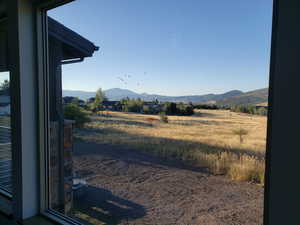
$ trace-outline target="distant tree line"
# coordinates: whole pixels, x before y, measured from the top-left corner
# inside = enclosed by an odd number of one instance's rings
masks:
[[[164,103],[163,110],[166,114],[167,115],[173,115],[186,116],[193,115],[194,113],[194,106],[190,103],[191,104],[178,103],[170,102],[166,102],[168,103]]]
[[[10,82],[8,80],[4,80],[1,84],[0,82],[0,94],[3,95],[10,95]]]
[[[240,105],[228,106],[224,106],[212,104],[199,104],[194,106],[195,109],[199,109],[216,110],[222,109],[225,110],[230,110],[233,112],[248,113],[246,114],[258,115],[267,116],[267,112],[268,113],[267,107],[262,106],[250,105]]]
[[[253,105],[238,105],[236,106],[232,106],[231,109],[232,112],[237,112],[250,114],[257,115],[267,116],[268,111],[267,108],[268,107],[261,107]]]
[[[122,111],[127,112],[129,112],[142,113],[144,108],[144,101],[139,98],[137,99],[123,98],[120,102],[122,106]]]
[[[197,109],[202,109],[215,110],[223,108],[215,104],[197,104],[199,105],[195,105],[194,108]]]
[[[131,112],[149,114],[159,114],[163,112],[167,115],[173,115],[184,116],[193,115],[194,113],[194,108],[192,104],[177,103],[171,102],[160,103],[157,101],[150,102],[146,102],[140,99],[135,99],[125,98],[120,101],[122,105],[122,111],[127,112]]]

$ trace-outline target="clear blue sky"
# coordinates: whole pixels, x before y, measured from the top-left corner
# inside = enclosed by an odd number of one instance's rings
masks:
[[[234,89],[245,91],[268,87],[272,14],[272,0],[253,0],[249,1],[233,0],[92,0],[78,0],[69,4],[50,11],[49,15],[93,42],[100,47],[100,51],[95,53],[94,58],[89,58],[81,64],[63,66],[63,89],[93,91],[100,87],[104,89],[115,88],[126,88],[140,93],[144,92],[168,95],[181,95],[215,93],[220,93]],[[125,78],[125,74],[132,76]],[[124,83],[118,77],[126,81]]]

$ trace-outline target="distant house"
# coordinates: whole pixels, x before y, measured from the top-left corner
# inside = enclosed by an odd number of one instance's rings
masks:
[[[105,111],[106,110],[117,111],[121,111],[122,109],[122,103],[121,105],[120,101],[103,101],[102,105]]]
[[[63,97],[63,104],[69,104],[73,103],[77,104],[81,106],[84,106],[85,104],[86,103],[82,100],[77,98],[77,97],[70,96],[67,96]]]
[[[0,96],[0,115],[10,115],[11,110],[10,107],[10,96]]]
[[[164,105],[157,102],[157,101],[154,101],[150,102],[144,102],[144,106],[148,107],[148,109],[150,112],[156,114],[154,113],[158,113],[162,111],[164,106]],[[145,107],[144,108],[145,110]]]
[[[257,110],[263,108],[267,110],[268,110],[268,103],[262,103],[255,105],[255,107]]]
[[[92,97],[87,100],[87,104],[91,104],[95,101],[95,97]]]

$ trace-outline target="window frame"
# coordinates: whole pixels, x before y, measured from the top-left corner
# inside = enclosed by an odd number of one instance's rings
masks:
[[[60,224],[65,225],[80,225],[82,224],[73,219],[69,217],[50,208],[50,189],[49,185],[50,171],[50,158],[49,154],[50,148],[50,120],[49,113],[50,115],[49,104],[49,56],[48,45],[49,47],[48,32],[48,26],[47,11],[65,4],[66,3],[56,3],[52,4],[42,4],[38,6],[37,11],[37,39],[38,47],[37,51],[38,65],[38,79],[39,107],[39,122],[38,126],[39,134],[39,140],[38,144],[39,148],[40,175],[39,173],[40,183],[40,213],[50,219]],[[74,1],[70,0],[66,2]]]
[[[39,128],[40,134],[39,138],[40,166],[40,213],[53,220],[62,224],[80,224],[67,217],[48,210],[49,202],[47,188],[49,175],[47,172],[47,152],[49,148],[48,138],[49,124],[47,124],[49,113],[47,106],[43,107],[48,102],[47,98],[48,94],[47,90],[48,74],[47,51],[47,27],[45,19],[45,14],[53,5],[49,8],[49,5],[38,8],[37,18],[38,38],[37,36],[38,44],[38,70],[40,75],[38,80],[39,90]],[[280,179],[280,177],[276,178],[277,175],[270,175],[273,168],[280,166],[274,163],[272,159],[276,157],[273,154],[273,142],[275,143],[273,136],[273,124],[278,122],[276,117],[274,117],[273,105],[278,104],[280,101],[276,99],[274,87],[276,82],[278,82],[275,72],[278,68],[276,67],[279,63],[276,56],[278,47],[280,40],[277,39],[278,35],[278,29],[279,11],[281,10],[280,5],[284,0],[273,0],[273,13],[272,36],[271,58],[270,69],[269,94],[269,103],[270,108],[268,114],[268,120],[267,145],[268,149],[266,155],[266,164],[264,208],[264,225],[270,225],[270,218],[275,217],[279,217],[275,213],[270,204],[271,200],[275,200],[275,195],[269,192],[272,188],[272,179]],[[288,195],[292,195],[294,193],[285,193]],[[289,180],[289,184],[293,184],[293,182]],[[294,1],[290,0],[291,4]],[[290,162],[284,162],[288,164]]]
[[[12,196],[13,198],[12,192],[10,192],[2,188],[0,188],[0,193],[1,197],[3,197],[11,201],[12,201]],[[4,17],[0,18],[0,30],[2,26],[3,27],[7,30],[8,28],[8,19],[7,17]],[[9,80],[10,78],[10,72],[8,66],[9,68],[8,63],[8,57],[7,55],[5,60],[6,66],[8,68],[3,68],[8,70],[3,72],[8,72],[9,74]],[[8,33],[7,36],[8,38]],[[1,52],[1,48],[0,50]],[[8,49],[8,46],[7,47]],[[12,149],[11,150],[12,152]]]

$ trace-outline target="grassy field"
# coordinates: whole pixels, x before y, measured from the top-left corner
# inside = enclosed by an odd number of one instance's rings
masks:
[[[8,116],[0,116],[0,126],[9,127],[10,127],[10,117]]]
[[[263,184],[264,180],[264,161],[266,138],[266,117],[246,114],[236,113],[224,110],[202,110],[196,112],[195,116],[168,116],[169,123],[163,123],[158,116],[118,112],[103,112],[93,116],[92,121],[86,124],[85,128],[79,129],[75,132],[75,136],[86,141],[91,141],[103,144],[121,145],[144,151],[169,159],[179,160],[189,165],[203,168],[215,175],[225,175],[232,179],[237,180],[253,182]],[[240,129],[247,131],[243,138],[243,143],[237,134]]]

